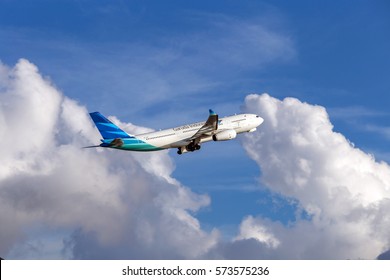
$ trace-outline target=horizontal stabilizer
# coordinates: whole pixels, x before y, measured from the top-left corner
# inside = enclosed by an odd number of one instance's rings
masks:
[[[93,146],[89,146],[81,147],[84,149],[90,148],[94,148],[101,147],[100,145],[91,145]]]

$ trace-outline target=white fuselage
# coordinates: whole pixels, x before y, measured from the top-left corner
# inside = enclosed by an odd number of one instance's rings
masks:
[[[198,131],[206,122],[199,122],[196,123],[185,125],[159,131],[137,135],[135,137],[149,144],[163,149],[170,148],[178,148],[187,145],[190,141],[188,139]],[[240,114],[221,118],[218,122],[218,128],[207,136],[200,139],[199,143],[207,142],[213,140],[213,136],[221,132],[228,130],[234,130],[237,134],[245,132],[250,132],[255,131],[257,126],[258,126],[263,122],[262,118],[254,114]]]

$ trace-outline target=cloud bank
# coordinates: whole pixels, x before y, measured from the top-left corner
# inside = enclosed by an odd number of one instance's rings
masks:
[[[244,137],[243,144],[249,156],[256,161],[261,170],[261,183],[272,191],[298,201],[300,212],[304,211],[310,216],[305,218],[297,212],[297,222],[286,226],[268,220],[263,217],[248,217],[243,220],[240,229],[239,240],[256,240],[259,249],[253,257],[281,258],[356,259],[360,258],[373,259],[390,247],[390,166],[384,162],[376,162],[372,155],[367,154],[357,148],[341,134],[334,131],[324,107],[305,104],[294,98],[276,99],[267,94],[259,95],[254,94],[246,97],[244,110],[261,115],[266,120],[256,133]]]
[[[296,220],[286,225],[259,215],[244,217],[233,240],[223,240],[218,229],[204,230],[194,215],[198,210],[210,204],[209,196],[196,194],[172,177],[174,163],[166,152],[146,153],[132,153],[95,149],[79,149],[100,137],[90,121],[86,109],[64,95],[27,60],[22,59],[12,68],[0,63],[0,134],[2,141],[0,148],[0,253],[2,257],[15,258],[137,259],[212,258],[242,259],[249,258],[284,259],[359,259],[388,258],[390,243],[390,166],[384,162],[376,162],[372,156],[356,148],[342,135],[334,131],[324,108],[303,103],[293,98],[279,100],[266,95],[248,95],[245,101],[245,111],[260,114],[266,120],[257,132],[245,135],[242,142],[249,156],[258,163],[261,170],[261,184],[274,192],[282,195],[298,204]],[[122,123],[113,116],[113,120],[134,134],[150,130],[128,123]]]
[[[198,220],[191,214],[210,203],[208,196],[195,194],[170,176],[175,166],[166,152],[145,154],[121,153],[79,148],[91,144],[90,140],[100,138],[88,117],[87,110],[58,91],[49,80],[42,77],[35,66],[23,58],[12,69],[0,63],[0,135],[2,140],[0,163],[0,252],[3,257],[18,258],[85,258],[89,259],[102,258],[196,258],[208,251],[218,240],[218,231],[207,232],[202,230]],[[131,124],[121,124],[132,133],[147,130]]]

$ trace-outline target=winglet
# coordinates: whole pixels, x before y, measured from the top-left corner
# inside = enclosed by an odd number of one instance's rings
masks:
[[[211,109],[209,109],[209,114],[212,115],[216,115],[216,113]]]

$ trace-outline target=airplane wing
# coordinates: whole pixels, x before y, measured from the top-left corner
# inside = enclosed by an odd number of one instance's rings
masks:
[[[218,126],[218,116],[213,110],[209,109],[209,112],[210,114],[205,124],[188,140],[195,140],[195,142],[199,142],[199,141],[202,137],[209,136],[211,135],[213,131],[217,130]]]
[[[191,151],[199,150],[201,147],[199,144],[202,138],[209,137],[213,135],[213,132],[217,130],[218,126],[218,116],[214,111],[210,109],[209,112],[210,113],[208,118],[204,125],[193,135],[191,137],[184,139],[183,139],[179,142],[184,143],[182,142],[186,143],[179,147],[178,154],[180,154]]]

